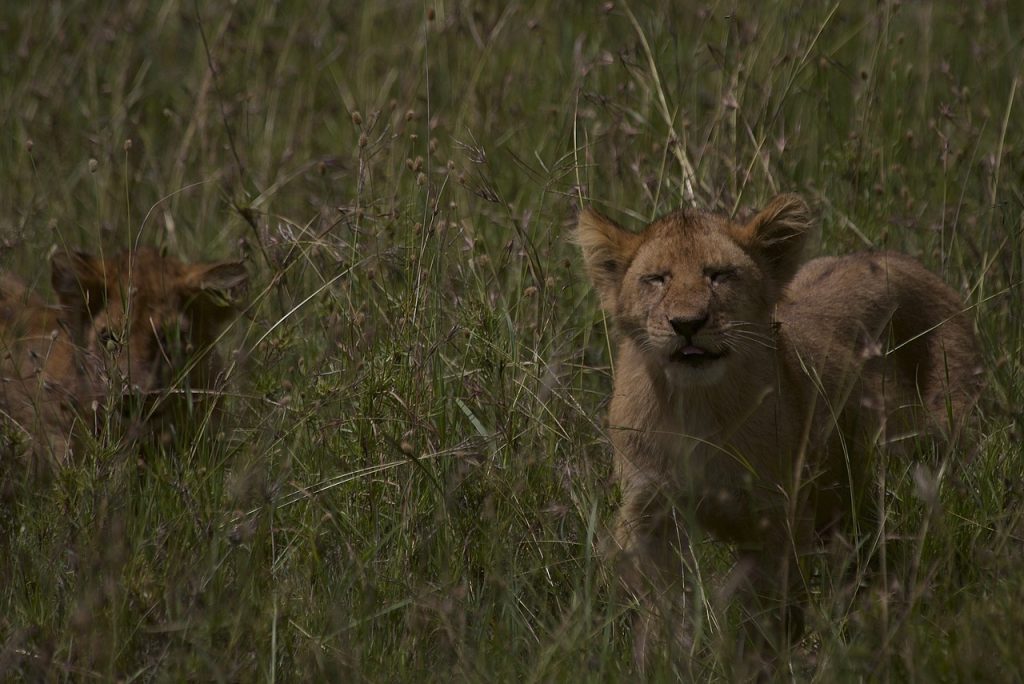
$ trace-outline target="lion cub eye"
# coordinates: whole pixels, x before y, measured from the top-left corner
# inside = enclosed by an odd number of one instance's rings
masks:
[[[121,343],[117,335],[107,328],[105,327],[99,330],[97,334],[97,339],[100,345],[109,352],[113,353],[120,347]]]
[[[660,286],[666,284],[669,275],[665,273],[656,273],[654,274],[649,274],[645,275],[640,278],[641,282],[647,285],[653,285]]]
[[[705,270],[705,275],[712,285],[717,285],[732,279],[736,277],[737,273],[736,269],[732,268],[714,268]]]

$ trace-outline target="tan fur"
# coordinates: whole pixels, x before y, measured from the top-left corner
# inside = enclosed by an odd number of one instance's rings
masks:
[[[0,276],[0,406],[9,436],[22,435],[36,453],[59,463],[66,459],[75,434],[98,433],[113,409],[123,413],[131,398],[139,400],[141,419],[171,403],[165,394],[173,389],[177,398],[191,390],[211,389],[219,369],[219,359],[209,349],[222,327],[236,311],[230,295],[244,287],[248,278],[242,263],[186,264],[147,248],[104,260],[84,253],[56,254],[52,262],[52,283],[61,304],[51,307],[9,275]]]
[[[782,195],[746,223],[690,209],[654,221],[640,234],[631,234],[591,211],[582,212],[576,233],[589,277],[620,334],[609,420],[616,478],[623,497],[613,530],[623,579],[632,590],[644,596],[665,591],[683,577],[688,521],[737,546],[755,592],[782,597],[799,582],[796,560],[839,523],[854,521],[869,509],[866,484],[872,480],[872,454],[885,442],[921,432],[950,437],[972,409],[981,387],[980,364],[970,318],[959,296],[915,260],[895,253],[867,253],[816,259],[800,267],[804,239],[813,224],[806,204],[796,195]]]

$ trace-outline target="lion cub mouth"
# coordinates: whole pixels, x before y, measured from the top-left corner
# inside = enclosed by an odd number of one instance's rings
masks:
[[[697,367],[710,364],[720,359],[725,356],[725,352],[713,352],[710,350],[690,344],[680,347],[670,355],[669,360],[674,363],[678,363],[693,367]]]

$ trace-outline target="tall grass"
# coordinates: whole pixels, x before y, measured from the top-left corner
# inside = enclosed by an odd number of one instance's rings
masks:
[[[855,592],[822,561],[806,639],[779,658],[778,677],[818,680],[1012,681],[1024,676],[1021,405],[1024,133],[1022,91],[1024,15],[1017,3],[760,3],[757,8],[715,3],[406,2],[70,1],[4,4],[0,24],[7,55],[0,67],[0,265],[47,293],[47,254],[66,245],[108,251],[145,243],[187,258],[245,257],[253,274],[252,303],[224,341],[232,363],[225,417],[217,424],[196,415],[161,449],[139,447],[109,432],[43,488],[5,465],[0,510],[0,677],[13,679],[236,680],[616,680],[631,676],[630,604],[597,554],[614,501],[603,420],[611,380],[608,332],[566,236],[581,202],[635,226],[685,203],[733,214],[757,206],[778,191],[801,191],[821,213],[821,254],[880,247],[912,253],[942,275],[975,307],[989,381],[978,448],[937,462],[888,462],[884,480],[886,570]],[[688,658],[667,657],[653,677],[709,679],[746,677],[738,611],[711,598],[730,561],[726,551],[711,541],[698,544],[696,646]]]

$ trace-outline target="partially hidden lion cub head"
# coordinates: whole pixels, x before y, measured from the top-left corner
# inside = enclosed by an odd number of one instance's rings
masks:
[[[83,252],[57,253],[52,260],[52,283],[64,310],[72,339],[115,394],[137,393],[146,396],[167,390],[210,387],[216,369],[216,358],[209,350],[225,323],[236,314],[237,295],[247,284],[246,268],[240,262],[186,263],[145,248],[104,259]]]
[[[780,195],[749,221],[737,224],[724,217],[696,210],[681,210],[654,221],[642,233],[631,233],[591,210],[582,211],[575,236],[583,254],[587,272],[598,293],[603,310],[612,317],[621,333],[633,339],[646,358],[675,378],[691,385],[716,383],[737,359],[768,345],[773,306],[799,266],[805,238],[812,222],[807,204],[797,195]]]

